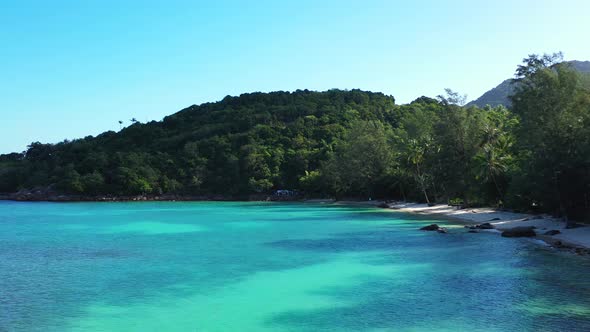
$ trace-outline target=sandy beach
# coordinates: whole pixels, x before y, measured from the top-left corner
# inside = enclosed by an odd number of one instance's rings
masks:
[[[493,225],[498,233],[504,230],[521,226],[536,226],[537,238],[551,244],[561,241],[564,246],[590,248],[590,227],[586,226],[569,229],[565,228],[566,224],[563,220],[547,215],[535,215],[502,211],[490,208],[476,208],[458,209],[455,207],[441,204],[430,206],[426,204],[410,203],[394,203],[389,205],[392,210],[401,212],[435,216],[469,224],[479,224],[488,222]],[[558,230],[561,234],[553,235],[543,235],[547,230]]]

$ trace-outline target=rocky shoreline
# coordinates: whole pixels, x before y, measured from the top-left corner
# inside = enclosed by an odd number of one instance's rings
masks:
[[[564,220],[547,215],[535,215],[511,212],[488,208],[479,208],[459,209],[455,207],[441,204],[433,205],[410,203],[382,203],[377,206],[400,212],[431,216],[454,221],[465,224],[464,228],[470,233],[489,232],[496,233],[504,237],[523,237],[541,240],[549,246],[560,250],[567,251],[580,255],[590,255],[590,226],[580,225],[570,229]],[[427,230],[440,230],[434,224],[429,226]],[[439,231],[439,233],[446,233],[446,231]]]

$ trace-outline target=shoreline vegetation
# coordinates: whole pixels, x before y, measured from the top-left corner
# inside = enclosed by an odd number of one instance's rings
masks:
[[[510,108],[466,105],[466,98],[447,88],[445,96],[421,97],[408,104],[397,105],[393,96],[358,90],[344,90],[249,93],[234,97],[228,96],[217,102],[191,106],[159,121],[141,123],[134,118],[129,126],[102,134],[54,144],[32,143],[25,152],[0,155],[0,194],[0,199],[28,201],[79,201],[266,200],[269,193],[287,192],[269,200],[290,200],[314,197],[359,197],[425,203],[429,206],[443,203],[468,209],[483,206],[562,218],[569,230],[578,223],[590,220],[590,76],[576,70],[558,53],[551,55],[529,55],[516,70]]]

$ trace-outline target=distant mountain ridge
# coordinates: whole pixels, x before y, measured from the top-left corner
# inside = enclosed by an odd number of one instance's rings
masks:
[[[514,93],[514,87],[512,83],[512,79],[506,79],[496,87],[486,92],[478,98],[467,104],[470,105],[475,105],[479,107],[483,107],[487,105],[494,107],[499,105],[503,105],[509,107],[511,104],[509,97],[511,95]],[[572,61],[567,61],[573,68],[582,73],[590,74],[590,61],[580,61],[574,60]]]

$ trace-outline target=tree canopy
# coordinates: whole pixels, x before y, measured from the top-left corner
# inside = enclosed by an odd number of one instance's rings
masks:
[[[525,210],[533,209],[564,215],[580,220],[590,218],[590,93],[586,79],[561,60],[561,54],[527,57],[516,71],[516,84],[511,108],[464,106],[465,97],[451,90],[436,98],[421,97],[409,104],[396,105],[393,96],[358,90],[344,90],[252,93],[187,108],[160,121],[141,123],[136,120],[118,132],[110,131],[97,136],[52,144],[32,143],[25,152],[0,155],[0,192],[14,192],[22,189],[49,188],[60,193],[82,195],[220,195],[235,197],[269,192],[278,189],[297,189],[309,196],[394,198],[428,202],[451,202],[466,205],[493,205]]]

